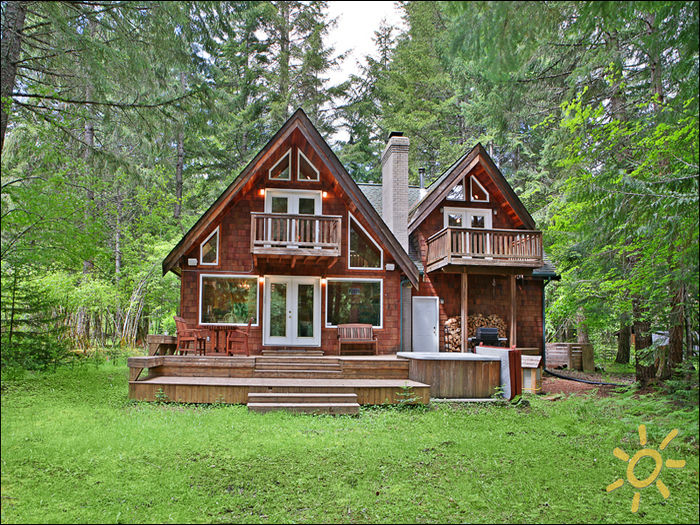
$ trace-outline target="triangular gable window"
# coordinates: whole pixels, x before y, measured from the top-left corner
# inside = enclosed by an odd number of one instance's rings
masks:
[[[290,180],[291,150],[288,150],[282,158],[278,160],[276,164],[269,170],[269,178],[273,180]]]
[[[351,269],[381,269],[383,262],[383,253],[381,249],[361,225],[349,213],[349,262],[348,267]]]
[[[463,180],[462,178],[451,190],[447,197],[447,200],[455,200],[464,201],[465,197]]]
[[[200,263],[203,265],[218,265],[218,250],[219,230],[218,226],[205,240],[200,246]]]
[[[489,194],[483,186],[475,176],[471,176],[470,181],[470,198],[472,202],[489,202]]]
[[[297,180],[302,181],[319,181],[319,172],[316,168],[302,152],[298,149],[298,169]]]

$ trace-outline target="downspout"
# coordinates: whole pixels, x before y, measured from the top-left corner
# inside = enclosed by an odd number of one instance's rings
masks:
[[[399,321],[400,335],[400,349],[403,353],[404,350],[403,331],[403,293],[404,283],[409,280],[403,275],[400,280],[400,317]]]
[[[542,326],[543,336],[542,359],[542,366],[543,370],[546,370],[546,337],[545,300],[545,289],[547,284],[552,280],[549,276],[544,283],[542,289]]]

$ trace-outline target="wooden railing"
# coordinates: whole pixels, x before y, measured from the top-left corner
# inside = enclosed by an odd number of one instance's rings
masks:
[[[251,213],[251,250],[252,254],[323,256],[339,256],[341,247],[341,223],[342,217],[338,216],[268,213]]]
[[[542,236],[541,231],[521,230],[508,230],[447,227],[428,238],[427,262],[428,272],[449,264],[468,265],[482,265],[540,267],[543,263]]]

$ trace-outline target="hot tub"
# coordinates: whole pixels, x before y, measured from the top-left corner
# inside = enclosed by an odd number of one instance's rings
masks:
[[[466,353],[438,352],[427,353],[419,352],[398,352],[397,357],[409,359],[409,378],[430,385],[431,397],[440,398],[488,398],[492,396],[500,385],[500,373],[501,361],[499,357]]]

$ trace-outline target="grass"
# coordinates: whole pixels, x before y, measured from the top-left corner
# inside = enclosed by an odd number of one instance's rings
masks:
[[[529,405],[443,405],[426,408],[363,408],[359,418],[293,415],[281,413],[249,414],[245,406],[149,404],[128,401],[126,367],[120,362],[28,375],[2,383],[2,522],[175,522],[578,522],[613,523],[698,522],[698,393],[685,399],[623,393],[613,398],[575,397],[549,401],[539,396],[528,396]],[[605,487],[625,474],[625,465],[611,453],[618,446],[631,454],[640,449],[636,426],[646,423],[650,447],[655,448],[673,427],[681,432],[661,454],[665,458],[686,459],[684,469],[662,469],[660,477],[671,492],[665,501],[653,485],[643,490],[638,514],[629,512],[634,489],[628,484],[608,494]],[[653,470],[653,461],[648,458],[639,462],[634,474],[641,480]]]

